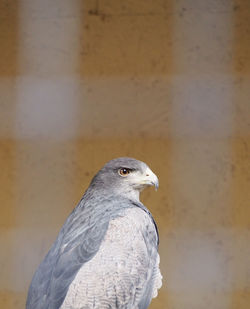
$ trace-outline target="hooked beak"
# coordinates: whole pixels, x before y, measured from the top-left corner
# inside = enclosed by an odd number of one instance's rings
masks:
[[[157,190],[159,186],[159,181],[157,176],[152,172],[150,168],[147,168],[147,169],[143,178],[142,184],[151,186],[155,186],[155,190]]]

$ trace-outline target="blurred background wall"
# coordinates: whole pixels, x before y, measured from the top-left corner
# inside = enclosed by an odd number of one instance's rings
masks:
[[[132,156],[146,162],[160,178],[160,190],[156,193],[150,188],[143,193],[142,200],[152,212],[159,226],[161,263],[164,283],[157,299],[153,301],[150,308],[185,309],[246,309],[250,308],[250,104],[250,2],[245,0],[91,0],[0,0],[0,207],[0,307],[5,309],[24,308],[27,290],[34,271],[54,240],[67,215],[78,202],[92,177],[106,161],[119,156]]]

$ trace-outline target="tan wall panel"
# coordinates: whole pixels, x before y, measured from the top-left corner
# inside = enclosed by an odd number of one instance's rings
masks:
[[[15,181],[15,162],[16,150],[15,143],[11,140],[0,140],[0,159],[1,165],[0,186],[1,190],[0,201],[1,208],[0,225],[0,229],[7,228],[11,228],[16,225],[17,221],[16,222],[15,205],[18,203],[15,197],[15,193],[13,189],[13,185]]]
[[[235,40],[233,57],[235,73],[236,74],[248,75],[249,79],[250,65],[250,50],[249,39],[250,25],[249,20],[250,2],[247,0],[234,0],[234,26]]]
[[[8,76],[12,76],[18,73],[18,69],[18,37],[19,25],[18,21],[19,5],[19,1],[15,0],[13,1],[1,0],[0,3],[0,47],[1,45],[0,52],[0,77]]]

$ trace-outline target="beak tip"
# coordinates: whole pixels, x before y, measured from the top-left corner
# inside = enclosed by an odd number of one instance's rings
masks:
[[[159,187],[159,181],[156,175],[155,174],[155,178],[152,183],[154,186],[155,187],[155,191],[157,191]]]
[[[158,180],[155,184],[155,191],[157,191],[159,187],[159,183]]]

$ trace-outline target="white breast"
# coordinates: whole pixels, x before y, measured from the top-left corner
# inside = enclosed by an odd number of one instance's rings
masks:
[[[156,246],[148,246],[145,242],[145,235],[156,235],[154,224],[147,213],[139,208],[132,209],[127,209],[124,216],[115,219],[110,222],[108,230],[102,243],[96,255],[81,267],[73,281],[70,285],[64,301],[60,309],[107,308],[136,308],[146,288],[147,284],[152,284],[151,292],[153,297],[157,297],[157,291],[161,286],[161,276],[159,268],[159,257]]]

